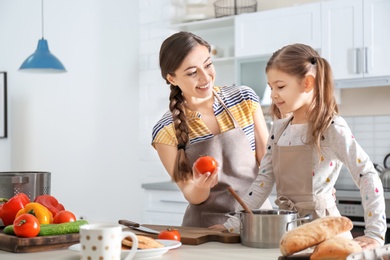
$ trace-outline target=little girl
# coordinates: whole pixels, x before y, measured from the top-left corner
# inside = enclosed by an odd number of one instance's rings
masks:
[[[273,54],[266,67],[266,72],[273,102],[270,110],[276,120],[270,133],[266,155],[263,157],[257,178],[243,199],[252,209],[259,208],[269,195],[275,182],[276,184],[277,198],[275,202],[281,209],[295,210],[302,216],[309,213],[313,215],[314,219],[330,215],[335,216],[340,216],[332,194],[332,190],[343,164],[349,169],[355,183],[360,189],[365,216],[365,235],[354,239],[364,248],[371,248],[383,245],[386,231],[386,225],[385,206],[382,183],[369,157],[357,142],[344,119],[338,115],[338,108],[335,100],[332,73],[329,63],[310,47],[302,44],[293,44],[282,48]],[[239,232],[239,222],[231,217],[223,226],[231,232]]]

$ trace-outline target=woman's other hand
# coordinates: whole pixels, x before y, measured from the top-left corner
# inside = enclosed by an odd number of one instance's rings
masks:
[[[380,246],[380,243],[376,240],[370,237],[366,236],[361,236],[354,238],[354,242],[355,240],[362,248],[363,249],[372,249]]]

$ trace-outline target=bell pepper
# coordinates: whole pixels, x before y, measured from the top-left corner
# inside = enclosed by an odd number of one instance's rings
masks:
[[[9,199],[1,198],[0,200],[1,202],[5,202],[2,206],[0,210],[0,217],[2,221],[5,226],[13,224],[14,221],[19,210],[23,209],[30,201],[29,197],[25,194],[23,193],[19,193],[13,197],[8,200]]]
[[[44,206],[52,213],[53,217],[60,211],[65,210],[64,206],[58,202],[58,201],[55,197],[50,195],[45,194],[43,195],[39,195],[39,196],[35,198],[34,202],[36,202]]]
[[[31,203],[26,204],[24,208],[18,211],[17,215],[16,213],[16,217],[17,217],[25,213],[34,215],[38,220],[40,224],[49,224],[53,223],[53,216],[51,212],[44,206],[38,203],[34,202],[29,202]]]

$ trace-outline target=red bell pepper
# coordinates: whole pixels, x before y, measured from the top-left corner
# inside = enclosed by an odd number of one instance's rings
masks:
[[[55,197],[50,195],[45,194],[43,195],[39,195],[39,196],[35,198],[34,202],[36,202],[44,206],[52,213],[53,217],[60,211],[65,210],[64,206],[58,202],[58,201]]]
[[[30,201],[29,197],[25,194],[24,193],[20,193],[9,199],[3,199],[5,198],[0,199],[0,201],[1,201],[5,202],[0,209],[0,217],[2,221],[5,226],[13,224],[14,221],[17,213],[18,213],[18,211],[24,208],[26,204],[28,204]]]

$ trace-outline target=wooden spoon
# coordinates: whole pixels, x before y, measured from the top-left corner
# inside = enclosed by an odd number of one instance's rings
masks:
[[[228,186],[228,189],[230,192],[243,208],[247,213],[252,214],[254,213],[251,210],[238,195],[231,186]]]

